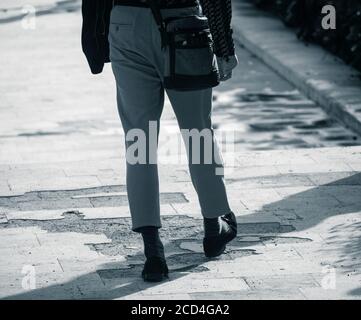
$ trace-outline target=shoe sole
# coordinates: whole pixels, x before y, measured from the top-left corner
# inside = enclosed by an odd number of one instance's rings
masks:
[[[208,258],[214,258],[219,256],[223,254],[226,248],[226,245],[224,245],[218,252],[213,254],[209,254],[205,253],[205,256]]]
[[[167,274],[146,274],[141,276],[145,282],[161,282],[169,278]]]
[[[236,238],[237,234],[237,232],[232,232],[224,239],[225,243],[224,244],[217,252],[210,254],[205,251],[207,250],[204,250],[206,258],[214,258],[219,256],[223,254],[226,248],[226,245]]]

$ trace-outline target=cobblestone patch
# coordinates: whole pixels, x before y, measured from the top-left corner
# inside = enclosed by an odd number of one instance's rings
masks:
[[[86,245],[96,252],[109,257],[126,256],[125,263],[119,263],[119,268],[108,270],[98,270],[99,275],[106,278],[129,277],[137,276],[141,270],[144,259],[142,251],[142,244],[139,235],[131,231],[131,218],[88,219],[84,219],[84,215],[78,211],[63,212],[61,219],[44,220],[14,219],[7,220],[0,224],[0,231],[13,229],[37,227],[50,233],[72,233],[102,234],[111,241],[100,243],[87,243]],[[204,264],[208,261],[202,252],[203,227],[199,220],[191,217],[178,215],[163,217],[162,237],[166,238],[165,246],[169,267],[172,272],[202,272],[210,270]],[[288,232],[294,229],[291,225],[283,225],[279,223],[239,223],[238,227],[241,235],[233,244],[219,260],[227,261],[251,255],[259,254],[256,249],[257,244],[268,244],[297,243],[306,242],[312,240],[293,237],[280,236],[279,233]],[[250,234],[249,238],[243,235]],[[250,247],[245,248],[249,243]]]
[[[300,244],[310,242],[312,242],[312,239],[307,238],[295,237],[284,237],[275,236],[271,237],[261,237],[262,243],[266,244],[270,244],[275,246],[285,244]]]
[[[91,188],[69,190],[37,191],[28,192],[21,195],[13,196],[0,197],[0,207],[22,211],[30,211],[75,208],[86,208],[93,207],[97,208],[106,206],[111,207],[124,206],[128,205],[128,201],[126,193],[126,187],[123,185],[116,185],[112,186],[106,186]],[[160,200],[162,204],[173,203],[186,203],[187,201],[183,193],[177,192],[160,193]]]
[[[238,224],[238,232],[241,234],[245,234],[250,235],[254,234],[281,233],[285,233],[294,231],[296,229],[291,225],[284,225],[280,223],[276,222],[263,222],[265,223],[259,222],[261,223],[252,223]]]

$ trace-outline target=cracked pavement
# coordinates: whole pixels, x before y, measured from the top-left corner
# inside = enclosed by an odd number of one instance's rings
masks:
[[[38,1],[43,13],[38,17],[36,30],[22,30],[15,11],[13,22],[1,21],[11,17],[2,11],[0,30],[5,47],[0,52],[0,59],[5,62],[0,78],[0,112],[1,123],[0,132],[0,299],[322,299],[361,299],[361,293],[361,164],[361,149],[358,137],[331,119],[311,101],[239,45],[240,67],[235,71],[233,79],[215,90],[214,125],[218,130],[237,129],[237,136],[231,149],[225,148],[226,180],[231,205],[237,216],[239,233],[222,257],[212,260],[205,259],[202,251],[203,225],[197,198],[191,183],[186,163],[174,164],[174,149],[178,148],[177,124],[167,100],[162,120],[159,155],[160,165],[161,209],[163,226],[162,233],[171,272],[169,281],[155,285],[143,283],[140,273],[144,259],[140,237],[130,231],[130,218],[125,187],[124,138],[115,105],[114,82],[109,66],[97,77],[90,75],[79,45],[80,29],[80,14],[75,1],[60,2],[60,9],[49,0]],[[34,266],[36,289],[23,288],[23,266]],[[326,281],[335,278],[334,288]]]

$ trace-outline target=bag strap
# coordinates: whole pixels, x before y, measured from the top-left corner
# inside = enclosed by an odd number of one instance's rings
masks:
[[[162,49],[166,48],[168,38],[165,21],[163,19],[160,8],[158,5],[158,1],[156,0],[146,0],[152,12],[154,18],[158,26],[161,36]]]

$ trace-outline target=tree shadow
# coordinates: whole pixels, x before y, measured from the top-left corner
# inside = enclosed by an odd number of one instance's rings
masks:
[[[332,263],[339,271],[345,274],[358,274],[361,269],[361,215],[361,173],[356,173],[345,178],[334,181],[288,197],[280,201],[274,202],[264,206],[257,214],[269,211],[282,218],[289,214],[289,221],[297,231],[306,230],[316,226],[323,221],[334,216],[345,215],[350,215],[346,218],[343,218],[341,223],[336,223],[336,225],[324,226],[329,229],[326,231],[327,236],[324,240],[324,244],[321,250],[323,255],[335,258]]]
[[[350,294],[348,295],[360,297],[361,295],[361,288],[358,288],[353,290],[347,293]]]
[[[265,205],[257,214],[265,212],[277,212],[282,216],[283,212],[293,212],[295,215],[294,226],[299,230],[304,230],[314,226],[323,220],[333,216],[351,213],[356,213],[361,211],[361,173],[355,173],[350,176],[292,195],[286,197],[282,200]],[[319,176],[327,178],[332,173],[325,173]],[[301,180],[303,175],[301,173],[297,178]],[[278,180],[282,179],[282,176],[277,176]],[[270,179],[269,176],[264,179]],[[262,177],[258,179],[262,180]]]
[[[144,283],[140,277],[144,256],[140,249],[127,254],[127,264],[111,263],[100,265],[96,271],[89,272],[65,282],[9,296],[4,299],[119,299],[152,288],[152,296],[155,288],[161,290],[163,286],[173,285],[172,282],[193,273],[200,273],[209,271],[206,264],[209,260],[205,258],[201,251],[202,233],[200,220],[184,216],[168,216],[163,218],[163,235],[168,241],[165,245],[165,251],[171,253],[167,258],[171,273],[169,281],[161,283],[149,284]],[[271,243],[294,243],[294,241],[311,241],[310,239],[294,238],[288,235],[281,236],[294,230],[306,230],[333,216],[361,212],[361,198],[359,193],[361,182],[361,173],[357,173],[351,176],[286,197],[282,200],[265,205],[259,210],[251,214],[237,217],[238,221],[239,234],[237,238],[229,247],[224,255],[216,260],[223,261],[229,261],[251,255],[258,254],[256,249],[252,249],[252,245]],[[76,220],[72,221],[54,220],[49,222],[12,220],[9,227],[20,227],[27,223],[33,226],[37,225],[49,232],[63,232],[67,231],[97,233],[102,233],[112,240],[110,244],[89,244],[94,249],[106,255],[125,253],[120,251],[111,251],[123,246],[119,242],[135,236],[124,228],[129,228],[129,221],[122,219],[103,219],[83,220],[80,213],[71,212],[64,215]],[[360,265],[361,233],[348,237],[349,229],[360,230],[361,221],[344,229],[344,225],[334,226],[331,230],[331,235],[338,230],[342,231],[342,239],[339,254],[356,265]],[[262,222],[262,217],[266,212],[274,214],[289,223]],[[250,222],[250,218],[257,218],[260,222]],[[353,294],[358,295],[360,290],[355,290]],[[68,228],[60,228],[59,223]],[[115,231],[120,228],[119,234]]]

